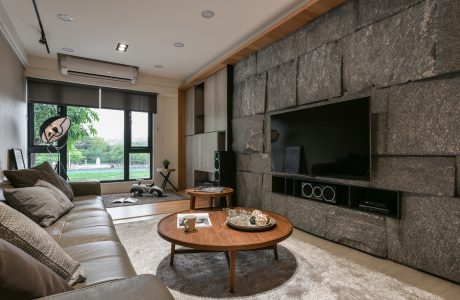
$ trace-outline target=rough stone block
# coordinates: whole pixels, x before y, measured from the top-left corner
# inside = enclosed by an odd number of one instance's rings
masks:
[[[268,174],[264,174],[263,177],[263,190],[266,192],[271,192],[272,190],[272,175]]]
[[[266,73],[264,73],[250,78],[243,81],[235,86],[234,90],[233,103],[233,118],[235,118],[252,115],[265,112],[265,104],[266,82]]]
[[[329,239],[375,255],[381,257],[387,257],[387,248],[386,225],[385,217],[347,209],[335,206],[333,206],[327,217],[327,223],[325,227],[327,231],[324,236]]]
[[[249,117],[241,118],[232,120],[233,138],[233,143],[232,147],[233,151],[242,153],[263,152],[264,140],[263,142],[264,128],[264,115],[256,115]]]
[[[358,0],[358,28],[362,28],[385,18],[393,15],[423,0],[371,0],[373,1],[365,0]]]
[[[297,67],[297,60],[293,60],[273,68],[268,71],[267,86],[267,111],[273,111],[297,105],[296,104],[296,89]]]
[[[460,91],[460,77],[458,77],[411,83],[390,88],[389,101],[388,140],[387,150],[391,154],[416,155],[455,155],[460,153],[460,103],[459,99]]]
[[[264,152],[269,153],[271,152],[271,126],[270,115],[268,114],[265,115],[264,126]]]
[[[284,38],[260,50],[257,54],[257,72],[260,73],[267,71],[267,70],[284,63],[295,59],[299,54],[307,51],[306,42],[307,44],[306,33],[303,29],[299,31],[295,32],[288,35]]]
[[[257,153],[251,155],[250,172],[266,174],[271,172],[271,162],[270,155],[266,153]]]
[[[371,132],[371,153],[374,155],[383,154],[387,152],[386,144],[388,144],[387,140],[388,134],[387,130],[388,124],[388,114],[384,113],[371,113],[371,125],[372,123]]]
[[[307,25],[303,30],[307,39],[305,52],[315,49],[329,42],[338,40],[344,36],[356,31],[357,25],[357,17],[356,0],[351,0],[345,4],[326,13]]]
[[[257,67],[256,54],[253,54],[238,62],[234,67],[234,80],[233,80],[235,85],[240,82],[246,79],[255,75],[257,71]]]
[[[342,91],[341,80],[341,62],[342,58],[340,49],[338,47],[337,43],[330,43],[316,50],[309,52],[300,58],[297,83],[298,97],[298,104],[304,104],[316,101],[340,96]]]
[[[456,158],[456,196],[459,197],[460,197],[460,155],[457,155]]]
[[[238,206],[241,206],[255,208],[262,208],[263,188],[263,175],[245,172],[237,172],[236,190],[237,196],[237,202]]]
[[[286,215],[296,227],[313,234],[325,237],[328,230],[327,225],[327,217],[331,212],[334,207],[327,204],[283,195],[280,195],[286,204]]]
[[[460,198],[436,197],[429,197],[403,194],[402,203],[402,215],[400,221],[388,219],[387,224],[389,258],[402,263],[448,279],[458,283],[460,282],[460,242],[459,234],[460,222]]]
[[[427,0],[396,15],[374,24],[343,39],[343,87],[349,94],[374,86],[383,87],[429,77],[436,75],[436,26],[435,22],[436,2],[432,0]]]
[[[456,0],[438,0],[437,19],[436,17],[437,27],[437,43],[436,48],[437,70],[439,74],[458,71],[460,70],[460,24],[459,20],[460,12],[460,1]]]
[[[287,212],[287,203],[284,195],[268,192],[264,192],[265,196],[262,200],[262,209],[265,210],[274,212],[284,216],[286,216]]]
[[[250,171],[251,165],[251,156],[248,154],[236,153],[236,170],[239,171]]]
[[[429,195],[448,196],[454,196],[455,190],[455,165],[456,163],[455,158],[441,157],[378,157],[373,160],[372,170],[373,168],[372,181],[373,186],[390,189]]]

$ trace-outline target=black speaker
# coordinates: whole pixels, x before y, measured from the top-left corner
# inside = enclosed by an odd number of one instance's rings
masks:
[[[236,174],[236,163],[235,156],[234,152],[230,151],[215,151],[214,156],[214,168],[215,166],[214,175],[214,180],[217,185],[220,186],[235,188]]]
[[[306,198],[310,198],[329,202],[336,203],[336,188],[333,186],[326,185],[313,182],[302,182],[301,189],[302,196]]]

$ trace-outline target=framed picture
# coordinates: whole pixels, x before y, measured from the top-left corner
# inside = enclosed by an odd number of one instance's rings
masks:
[[[300,170],[301,148],[301,146],[289,146],[285,148],[285,153],[283,165],[283,172],[288,173],[298,174]]]
[[[26,165],[24,159],[22,149],[10,149],[10,169],[20,170],[25,169],[26,169]]]

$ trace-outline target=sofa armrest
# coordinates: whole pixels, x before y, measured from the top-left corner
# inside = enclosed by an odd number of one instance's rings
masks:
[[[113,300],[127,300],[125,299],[136,300],[152,299],[159,300],[170,300],[174,298],[166,287],[157,276],[147,274],[139,275],[131,278],[120,280],[103,283],[71,291],[40,298],[38,299],[61,300],[106,299]]]
[[[69,182],[73,190],[74,194],[76,197],[80,196],[97,195],[101,195],[101,186],[99,181],[77,181],[73,182]]]

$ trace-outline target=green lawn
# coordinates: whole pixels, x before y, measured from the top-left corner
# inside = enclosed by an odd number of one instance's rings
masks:
[[[81,170],[68,170],[68,176],[71,181],[88,180],[110,181],[111,180],[123,180],[123,168],[111,168],[109,169],[103,169]],[[135,169],[130,169],[130,179],[134,180],[144,178],[150,178],[150,170],[147,168],[137,168]]]

